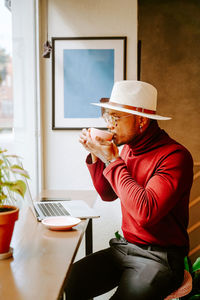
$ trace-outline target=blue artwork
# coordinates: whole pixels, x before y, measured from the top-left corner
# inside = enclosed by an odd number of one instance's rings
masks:
[[[98,118],[101,114],[101,109],[90,104],[92,102],[99,102],[100,98],[105,97],[110,97],[110,96],[114,82],[114,49],[67,49],[63,50],[64,72],[64,118]]]

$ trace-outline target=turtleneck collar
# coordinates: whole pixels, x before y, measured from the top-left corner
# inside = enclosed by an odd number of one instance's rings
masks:
[[[137,155],[148,152],[148,151],[153,149],[166,143],[166,138],[169,138],[168,134],[163,130],[159,127],[157,121],[153,122],[151,122],[147,129],[141,134],[135,138],[128,144],[132,151],[134,155]]]

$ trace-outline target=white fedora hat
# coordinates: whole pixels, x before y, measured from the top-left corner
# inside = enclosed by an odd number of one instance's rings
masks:
[[[172,118],[168,117],[161,116],[156,114],[157,102],[157,91],[155,87],[148,83],[140,81],[128,80],[120,81],[114,83],[112,91],[111,96],[108,102],[96,103],[90,103],[95,105],[109,109],[120,111],[132,114],[146,117],[151,119],[160,120],[168,120]]]

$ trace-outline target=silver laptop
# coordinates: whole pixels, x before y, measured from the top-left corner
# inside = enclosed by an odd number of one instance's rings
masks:
[[[40,221],[47,217],[58,216],[66,216],[68,215],[82,219],[91,218],[97,218],[101,216],[92,208],[87,205],[87,203],[82,200],[69,200],[71,199],[61,200],[57,201],[56,198],[50,200],[49,202],[46,197],[45,201],[34,202],[31,195],[29,186],[27,183],[27,190],[26,195],[28,199],[28,203],[38,221]]]

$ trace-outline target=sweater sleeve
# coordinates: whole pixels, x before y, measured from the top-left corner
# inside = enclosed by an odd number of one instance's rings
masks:
[[[91,155],[89,154],[86,160],[86,163],[89,171],[95,188],[98,193],[102,199],[102,200],[107,201],[112,201],[118,198],[118,196],[116,195],[109,182],[105,177],[103,174],[103,171],[105,167],[105,165],[99,158],[96,163],[92,163]]]
[[[104,175],[110,183],[113,189],[120,199],[123,207],[140,226],[147,227],[156,223],[167,214],[175,206],[178,199],[183,198],[189,193],[192,184],[193,174],[193,163],[191,155],[187,151],[177,150],[161,159],[153,174],[147,183],[145,187],[138,184],[130,174],[127,169],[125,162],[121,159],[114,164],[110,164],[104,171]]]

